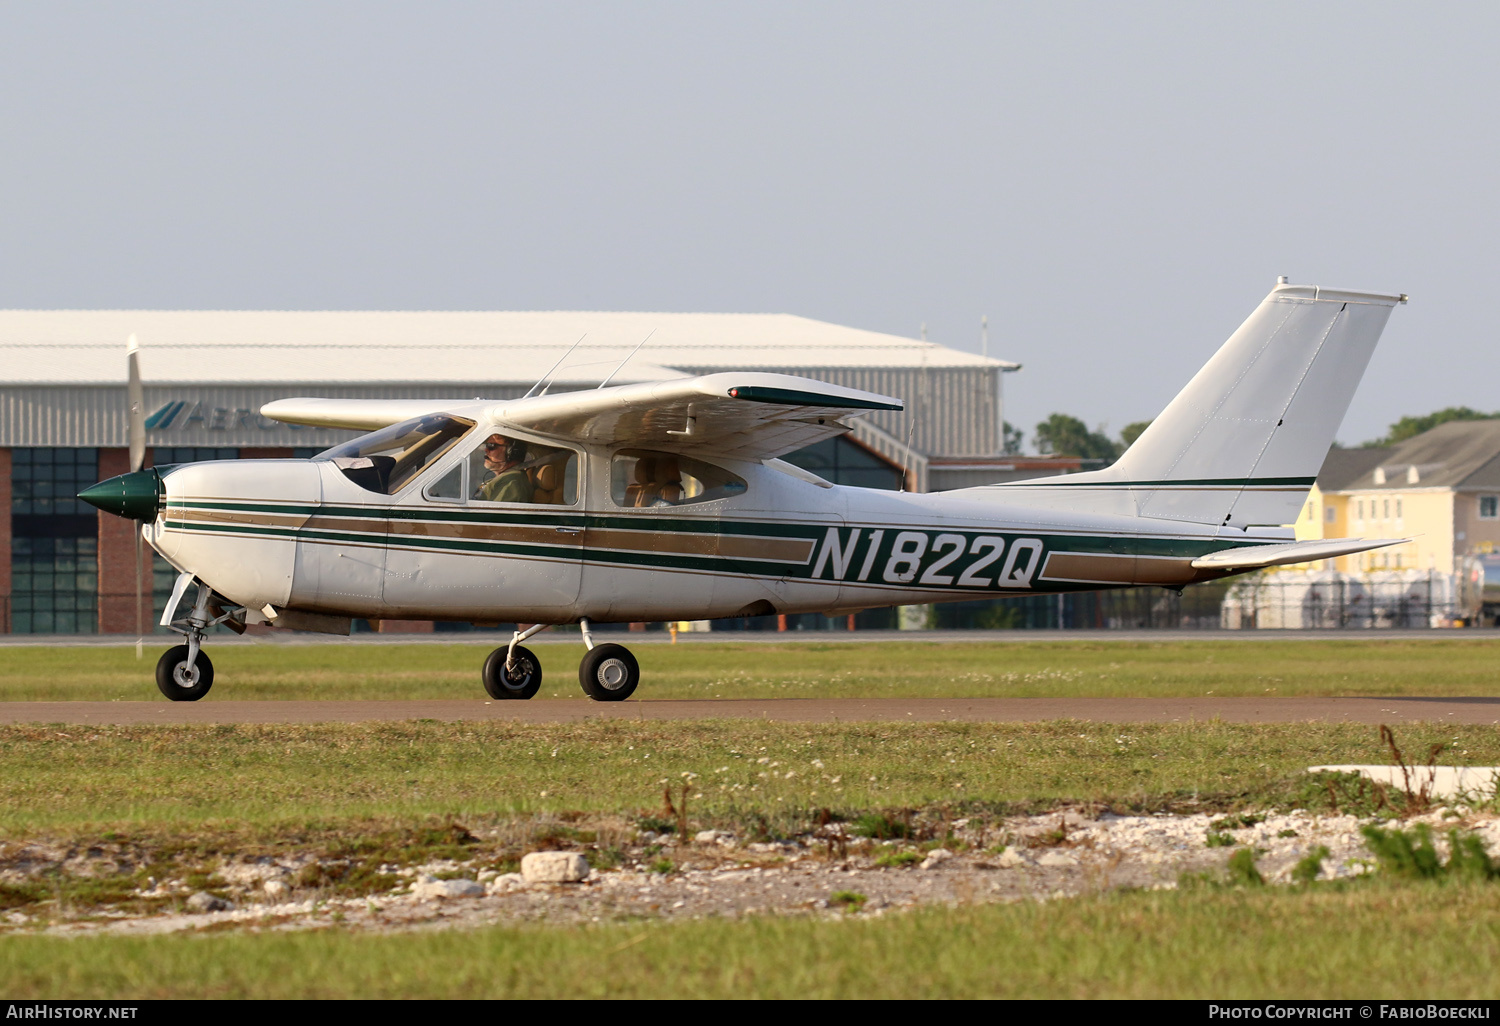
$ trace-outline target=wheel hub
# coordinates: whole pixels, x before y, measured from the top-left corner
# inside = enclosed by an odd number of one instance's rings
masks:
[[[199,682],[199,671],[197,666],[183,662],[174,667],[172,676],[175,683],[179,686],[185,688],[194,688]]]
[[[620,659],[609,659],[601,664],[597,672],[597,678],[601,686],[611,691],[617,690],[624,686],[629,676],[627,667]]]

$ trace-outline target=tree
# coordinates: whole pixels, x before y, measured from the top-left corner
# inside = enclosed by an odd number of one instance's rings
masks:
[[[1132,422],[1121,429],[1120,436],[1122,448],[1128,449],[1152,422],[1151,420]]]
[[[1008,422],[1003,422],[1003,452],[1007,454],[1017,454],[1021,452],[1023,443],[1024,432],[1016,428]]]
[[[1119,455],[1119,450],[1115,443],[1101,431],[1090,432],[1084,422],[1072,416],[1055,412],[1046,420],[1036,426],[1035,432],[1038,448],[1041,453],[1063,456],[1077,456],[1085,459],[1100,460],[1106,465],[1113,462]]]
[[[1391,425],[1387,435],[1366,445],[1381,446],[1393,445],[1423,433],[1441,424],[1453,421],[1466,421],[1500,419],[1500,413],[1484,413],[1462,406],[1446,408],[1420,417],[1405,416]]]

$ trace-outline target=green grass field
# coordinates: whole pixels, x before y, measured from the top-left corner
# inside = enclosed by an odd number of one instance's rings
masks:
[[[1360,695],[1500,696],[1500,640],[1386,640],[1363,635],[1346,641],[1236,641],[965,643],[710,643],[638,645],[634,650],[642,667],[641,698],[975,697]],[[216,669],[216,685],[207,700],[484,698],[478,672],[492,645],[351,645],[300,645],[208,646]],[[133,646],[99,648],[7,647],[0,656],[0,700],[163,700],[153,684],[154,662],[164,647],[147,647],[145,660],[136,660]],[[576,675],[581,643],[534,645],[545,667],[541,697],[583,699]]]
[[[989,817],[1080,802],[1133,810],[1213,810],[1320,803],[1300,772],[1311,763],[1389,761],[1375,728],[1343,724],[794,724],[739,720],[659,722],[617,720],[562,724],[480,722],[170,727],[0,726],[0,840],[125,846],[146,856],[128,880],[47,880],[48,897],[85,903],[223,854],[301,850],[401,861],[441,855],[457,822],[510,838],[485,857],[512,858],[534,838],[526,824],[614,818],[623,828],[661,810],[663,782],[688,783],[690,825],[793,833],[822,815],[910,809]],[[1365,881],[1299,890],[1206,888],[845,918],[761,917],[748,920],[521,927],[376,936],[331,929],[191,936],[46,938],[26,929],[0,936],[0,992],[10,997],[678,996],[1494,997],[1491,967],[1500,951],[1500,886]],[[1493,695],[1500,645],[1485,640],[1359,641],[1163,643],[640,645],[644,697],[1312,694]],[[476,670],[487,649],[474,646],[358,646],[218,647],[216,699],[481,697]],[[0,694],[7,699],[157,699],[146,662],[128,648],[5,649]],[[1403,748],[1417,756],[1442,743],[1445,763],[1500,764],[1500,730],[1432,724],[1397,728]],[[576,645],[538,647],[550,675],[542,693],[575,698]],[[12,907],[40,897],[0,888]]]
[[[1282,800],[1310,763],[1387,761],[1375,728],[1345,724],[1250,725],[1229,723],[1110,725],[1063,722],[1040,724],[794,724],[744,720],[671,722],[608,720],[574,724],[446,723],[112,727],[0,726],[0,829],[12,837],[31,832],[167,827],[199,831],[208,823],[269,828],[362,819],[418,821],[433,817],[499,817],[571,810],[626,813],[660,807],[663,781],[693,780],[693,817],[707,827],[717,817],[798,815],[822,806],[851,814],[862,809],[974,802],[1030,808],[1086,800],[1124,808],[1155,808],[1192,796],[1221,805]],[[1490,727],[1432,727],[1399,730],[1407,749],[1424,754],[1431,743],[1449,744],[1452,758],[1474,764],[1500,763],[1500,733]]]
[[[1352,998],[1366,1000],[1420,996],[1493,1000],[1500,947],[1500,886],[1372,883],[1301,891],[1278,889],[1121,893],[1062,901],[933,909],[876,919],[814,920],[794,916],[680,923],[623,923],[586,927],[525,927],[376,936],[337,931],[87,939],[0,937],[0,987],[11,1000],[63,996],[75,998],[744,998]]]

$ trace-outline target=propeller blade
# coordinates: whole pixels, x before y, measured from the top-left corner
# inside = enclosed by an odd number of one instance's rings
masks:
[[[136,591],[135,602],[138,638],[136,648],[137,659],[142,658],[142,654],[144,630],[144,617],[142,604],[143,592],[143,551],[144,547],[142,533],[145,525],[135,525],[135,585]]]
[[[127,366],[128,438],[130,468],[132,472],[142,470],[145,458],[145,421],[143,389],[139,369],[138,357],[139,347],[136,337],[133,333],[129,338],[127,349]]]

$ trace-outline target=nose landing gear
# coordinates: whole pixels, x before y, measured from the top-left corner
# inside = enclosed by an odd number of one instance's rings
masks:
[[[636,658],[624,647],[613,643],[598,644],[594,642],[589,621],[585,618],[580,621],[584,642],[589,649],[579,666],[579,681],[586,695],[596,701],[623,701],[632,695],[639,683],[640,673]],[[542,666],[534,653],[519,644],[552,625],[537,624],[515,632],[509,645],[492,652],[485,662],[481,676],[486,691],[494,700],[530,699],[538,692],[542,679]]]
[[[206,629],[225,622],[238,631],[243,631],[243,623],[233,611],[225,613],[214,601],[212,588],[198,580],[196,598],[191,611],[186,617],[177,618],[175,614],[184,595],[195,579],[191,573],[179,574],[162,619],[162,624],[170,629],[186,636],[187,644],[170,648],[158,661],[155,674],[157,686],[164,696],[173,701],[197,701],[206,695],[213,684],[214,671],[211,659],[200,649]]]

